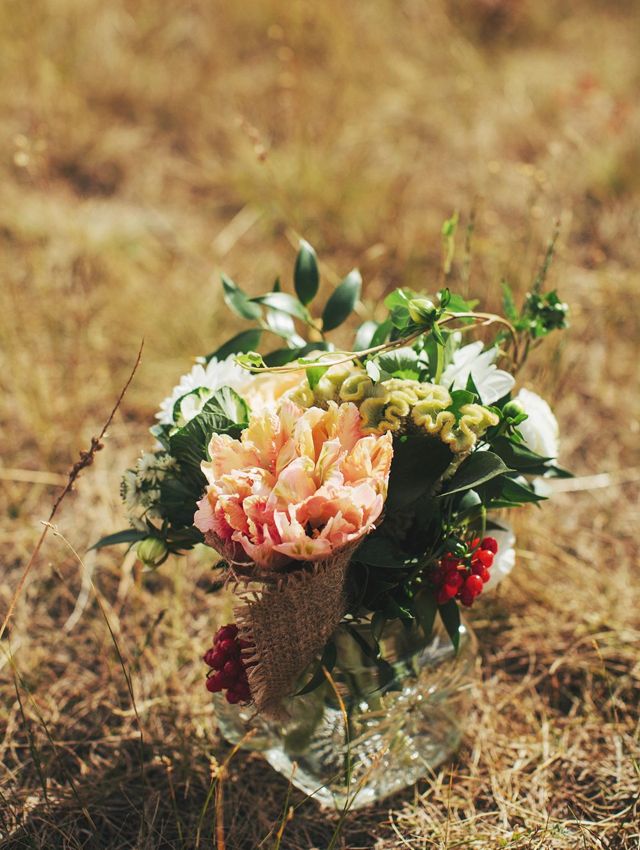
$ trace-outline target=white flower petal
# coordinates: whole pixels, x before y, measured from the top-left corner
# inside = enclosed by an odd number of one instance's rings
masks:
[[[515,379],[508,373],[499,369],[493,364],[497,354],[497,349],[493,348],[483,351],[483,344],[480,340],[458,349],[454,354],[453,361],[444,371],[440,383],[455,390],[462,390],[466,388],[470,374],[480,395],[480,399],[483,404],[489,405],[496,401],[509,392],[515,383]]]
[[[526,445],[533,451],[545,457],[556,458],[559,452],[559,426],[556,418],[547,402],[537,394],[526,389],[521,389],[515,399],[520,403],[528,418],[518,426],[525,440]]]
[[[440,383],[445,386],[453,385],[455,389],[464,389],[471,370],[471,366],[478,356],[482,351],[483,345],[482,341],[477,341],[461,348],[456,351],[453,356],[453,362],[446,368],[442,374]]]
[[[515,380],[513,376],[507,372],[496,368],[495,366],[490,366],[483,372],[479,374],[473,368],[472,376],[481,398],[481,402],[486,405],[490,405],[501,398],[509,392],[515,384]]]
[[[498,551],[494,559],[493,564],[490,570],[491,577],[488,583],[484,587],[484,592],[494,589],[511,571],[515,565],[516,560],[515,543],[515,535],[510,525],[501,521],[501,523],[505,528],[504,530],[496,529],[487,533],[495,538],[498,544]]]

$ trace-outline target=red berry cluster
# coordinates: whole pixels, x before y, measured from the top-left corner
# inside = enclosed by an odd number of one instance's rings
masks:
[[[241,650],[249,646],[248,642],[238,638],[238,629],[236,625],[230,624],[222,627],[218,630],[213,640],[213,645],[204,656],[205,663],[212,669],[209,673],[206,682],[207,690],[214,693],[226,690],[226,698],[229,703],[233,704],[250,701],[251,695],[245,667],[241,655]]]
[[[458,557],[449,552],[440,561],[436,571],[435,579],[438,593],[437,598],[438,604],[442,605],[453,598],[459,599],[464,606],[472,606],[474,599],[483,591],[483,585],[490,580],[490,568],[493,564],[494,556],[498,549],[497,541],[491,537],[486,537],[481,540],[477,537],[469,543],[467,554]]]

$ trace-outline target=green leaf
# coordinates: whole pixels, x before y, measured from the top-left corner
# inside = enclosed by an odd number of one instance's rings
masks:
[[[237,315],[248,320],[260,319],[262,312],[259,306],[251,301],[245,293],[226,275],[222,273],[221,277],[225,304]]]
[[[408,311],[408,305],[411,298],[415,293],[408,289],[406,290],[398,288],[394,290],[385,297],[384,304],[390,312],[394,308],[400,306],[406,307]]]
[[[407,328],[411,322],[411,319],[408,307],[401,305],[397,306],[394,306],[390,314],[390,320],[394,328],[399,330],[403,330]]]
[[[317,688],[326,681],[325,669],[330,673],[334,668],[337,658],[337,650],[334,643],[331,639],[326,645],[313,675],[307,684],[301,689],[294,694],[294,696],[300,696],[309,693]]]
[[[514,443],[506,437],[500,436],[491,443],[492,450],[503,459],[505,463],[515,470],[532,474],[544,474],[548,469],[547,463],[552,460],[552,458],[539,455],[531,450],[522,443]]]
[[[208,400],[209,396],[210,390],[204,387],[199,387],[190,391],[177,399],[172,408],[172,420],[175,426],[182,427],[185,423],[186,416],[183,413],[183,405],[190,400],[195,405]]]
[[[169,442],[169,436],[172,426],[165,424],[157,423],[150,427],[149,431],[160,443],[164,449],[169,450],[170,443]]]
[[[160,504],[162,516],[170,522],[174,533],[176,527],[192,528],[197,499],[201,498],[206,484],[206,480],[200,468],[188,467],[186,471],[182,469],[179,477],[168,476],[160,482],[161,495]]]
[[[241,353],[245,353],[256,349],[259,345],[262,333],[261,329],[249,329],[238,334],[226,342],[213,352],[204,357],[207,364],[214,358],[221,360],[225,359],[232,354]]]
[[[414,597],[412,601],[412,610],[426,637],[430,636],[432,632],[438,607],[436,598],[433,592],[425,589],[418,592]]]
[[[417,353],[410,347],[404,347],[381,353],[377,357],[377,362],[382,369],[390,375],[401,378],[408,379],[418,379],[420,374],[419,357]]]
[[[286,340],[290,348],[303,347],[306,342],[300,335],[296,333],[294,322],[292,316],[287,313],[277,310],[271,309],[267,309],[266,314],[266,322],[270,331],[275,334]],[[277,293],[281,291],[281,287],[279,278],[274,282],[273,292]]]
[[[477,299],[467,300],[457,293],[453,293],[448,290],[441,290],[441,307],[449,313],[466,313],[472,311],[477,305],[479,303]],[[446,303],[442,299],[442,293],[448,292],[448,296]],[[473,319],[465,319],[467,320],[462,320],[464,323],[473,321]]]
[[[518,318],[518,311],[515,304],[512,291],[510,286],[505,279],[501,282],[502,292],[502,300],[505,316],[512,322]]]
[[[357,352],[367,349],[373,345],[372,340],[374,335],[379,327],[378,323],[374,321],[366,321],[361,324],[357,331],[353,346],[353,351]]]
[[[323,330],[328,331],[333,330],[344,322],[352,311],[360,296],[362,280],[359,270],[355,269],[348,274],[331,295],[325,306],[322,316]]]
[[[290,294],[281,292],[272,292],[252,299],[252,303],[261,304],[274,310],[299,319],[306,323],[310,323],[310,316],[306,307]]]
[[[472,390],[466,389],[468,390],[455,390],[451,392],[452,403],[447,409],[454,413],[457,423],[461,416],[461,408],[465,405],[472,403],[477,399],[477,395]]]
[[[461,623],[459,610],[456,601],[452,599],[438,608],[442,621],[452,642],[454,648],[458,653],[460,638],[460,627]]]
[[[437,439],[418,435],[411,435],[394,441],[394,453],[391,467],[387,505],[388,509],[397,510],[407,507],[423,495],[430,492],[452,461],[453,455],[448,446]]]
[[[105,547],[127,543],[131,544],[139,541],[147,537],[150,532],[129,528],[103,537],[90,547],[88,551],[97,550]]]
[[[244,353],[236,355],[236,362],[241,366],[248,369],[261,368],[265,365],[262,355],[254,351]]]
[[[366,537],[354,555],[354,559],[371,566],[393,569],[405,568],[410,564],[415,563],[415,559],[410,556],[388,537],[375,533]]]
[[[371,635],[376,645],[370,645],[367,641],[357,630],[353,625],[347,624],[346,629],[355,642],[357,643],[364,656],[372,661],[377,669],[377,682],[375,686],[376,691],[394,680],[395,674],[393,667],[384,659],[380,657],[380,649],[379,644],[372,632]]]
[[[317,293],[319,286],[319,273],[316,253],[312,246],[305,240],[300,240],[300,245],[295,264],[294,273],[294,288],[300,302],[304,305],[309,304],[313,299]]]
[[[313,366],[306,368],[306,373],[308,382],[311,389],[314,390],[322,376],[325,374],[329,367],[327,366]]]
[[[216,402],[223,414],[234,423],[244,428],[248,424],[249,412],[247,404],[241,396],[234,390],[227,386],[223,386],[213,394],[212,401]]]
[[[271,367],[285,365],[305,356],[314,351],[330,351],[333,347],[330,343],[319,341],[318,342],[310,343],[303,347],[290,349],[290,348],[275,350],[265,355],[264,360],[265,364]]]
[[[391,320],[387,319],[379,325],[371,340],[371,347],[374,347],[383,344],[387,339],[393,327]]]
[[[550,464],[547,468],[547,473],[549,477],[556,478],[560,478],[565,479],[574,477],[573,473],[561,467],[559,467],[554,464]]]
[[[509,477],[505,477],[502,482],[502,488],[497,498],[501,503],[502,507],[516,506],[521,504],[530,503],[535,503],[546,500],[547,497],[537,494],[524,480],[520,481]],[[495,506],[495,500],[492,500],[490,505]]]
[[[476,451],[462,464],[454,476],[445,486],[439,496],[443,497],[474,488],[487,481],[511,471],[499,456],[489,451]]]
[[[199,471],[201,462],[208,459],[207,449],[212,435],[216,433],[225,433],[237,438],[248,422],[248,409],[246,403],[235,391],[228,387],[223,387],[214,394],[204,406],[201,412],[183,427],[170,436],[171,454],[182,463]]]

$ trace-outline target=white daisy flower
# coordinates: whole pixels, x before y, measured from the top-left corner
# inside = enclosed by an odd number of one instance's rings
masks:
[[[194,365],[191,371],[181,377],[180,381],[174,388],[169,396],[162,401],[156,417],[162,425],[173,425],[173,409],[177,401],[184,396],[200,388],[204,388],[205,392],[201,394],[189,396],[181,406],[181,412],[185,423],[189,421],[200,412],[205,402],[219,389],[224,386],[229,386],[240,394],[249,385],[252,380],[251,374],[236,363],[234,354],[221,361],[214,358],[206,364],[202,359]]]
[[[499,369],[493,364],[498,352],[495,347],[483,352],[483,344],[481,340],[459,348],[453,355],[453,362],[444,370],[439,383],[455,390],[465,390],[470,374],[479,393],[482,404],[491,405],[509,392],[515,384],[515,378],[507,372]]]

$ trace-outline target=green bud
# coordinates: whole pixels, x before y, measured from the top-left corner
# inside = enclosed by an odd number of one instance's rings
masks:
[[[430,299],[423,297],[418,297],[410,300],[408,306],[409,314],[413,322],[420,325],[432,325],[437,316],[437,309],[434,304]]]
[[[136,549],[138,557],[146,566],[153,567],[157,567],[167,554],[167,547],[163,540],[156,537],[148,537],[138,543]]]
[[[526,419],[526,413],[521,403],[515,400],[511,400],[506,403],[502,409],[503,417],[508,420],[517,420],[522,421],[523,415]]]

